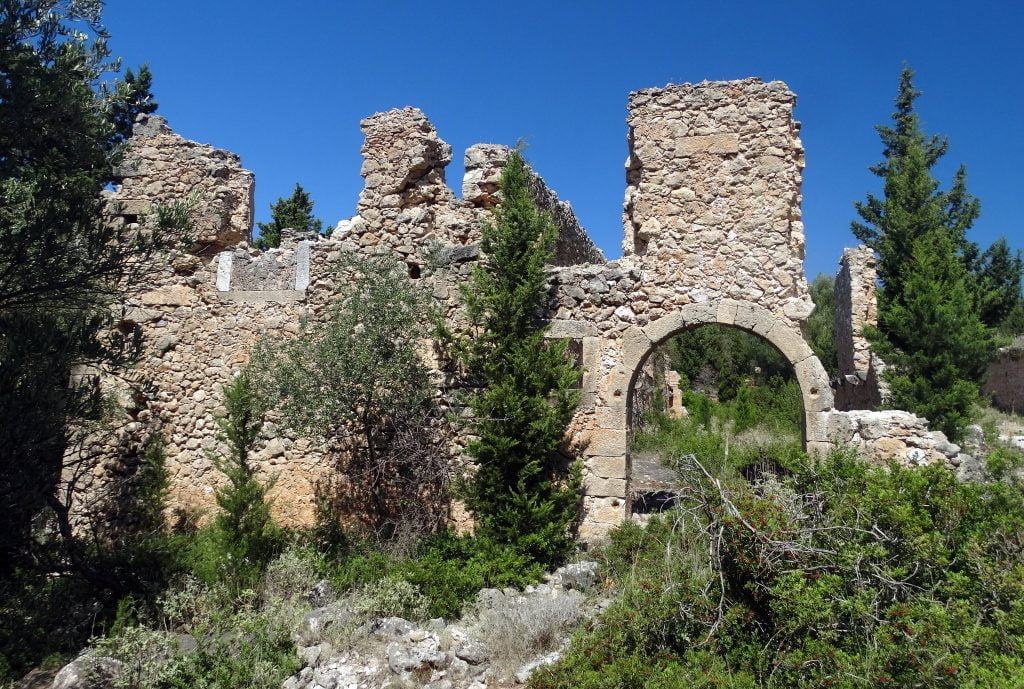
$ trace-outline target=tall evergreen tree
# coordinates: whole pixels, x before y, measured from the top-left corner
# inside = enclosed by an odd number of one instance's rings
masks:
[[[883,286],[879,294],[879,323],[873,337],[880,352],[892,365],[887,374],[891,377],[894,405],[925,415],[933,424],[954,438],[959,435],[978,392],[977,385],[994,345],[991,333],[979,316],[987,298],[979,278],[968,270],[977,255],[977,247],[965,237],[981,206],[966,190],[966,174],[961,166],[948,192],[942,192],[929,170],[948,148],[946,139],[925,136],[912,106],[919,93],[912,85],[913,72],[905,67],[901,75],[892,127],[878,126],[884,147],[884,161],[871,170],[884,178],[884,197],[869,195],[866,202],[855,204],[862,221],[851,224],[854,234],[878,252],[878,274]]]
[[[467,449],[476,464],[476,473],[467,489],[467,505],[476,518],[479,533],[502,543],[514,544],[539,562],[554,562],[570,548],[568,530],[577,515],[580,477],[577,465],[569,466],[558,450],[579,398],[574,388],[580,375],[568,357],[566,343],[545,340],[546,322],[543,315],[547,295],[545,265],[552,255],[557,231],[549,215],[538,210],[531,196],[529,172],[521,155],[513,151],[502,172],[500,186],[503,197],[493,224],[484,225],[482,236],[483,259],[475,268],[465,296],[468,314],[476,329],[464,361],[479,391],[471,400],[475,438]]]
[[[281,198],[271,204],[271,223],[258,223],[260,231],[260,237],[256,243],[259,248],[264,249],[279,247],[281,240],[281,233],[285,228],[306,232],[315,232],[319,234],[322,230],[322,221],[313,216],[314,203],[307,192],[302,187],[297,182],[291,197]]]

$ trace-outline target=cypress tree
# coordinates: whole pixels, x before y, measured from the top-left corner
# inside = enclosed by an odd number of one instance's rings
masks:
[[[578,465],[569,466],[558,450],[579,398],[574,388],[580,374],[567,355],[567,342],[545,340],[546,322],[542,315],[547,297],[545,265],[552,256],[557,231],[550,216],[537,208],[530,193],[530,174],[520,153],[512,152],[499,180],[503,198],[492,224],[485,225],[482,232],[483,260],[475,267],[465,297],[467,312],[476,330],[463,359],[479,390],[470,401],[476,438],[467,446],[477,471],[466,487],[466,502],[477,521],[478,533],[501,543],[512,544],[539,562],[553,563],[572,546],[568,531],[577,514],[580,477]]]
[[[314,203],[307,192],[302,188],[300,184],[296,183],[293,193],[290,197],[282,198],[271,204],[272,220],[268,223],[257,223],[260,230],[260,237],[255,244],[262,249],[274,248],[280,246],[282,230],[288,228],[305,232],[313,232],[320,233],[322,229],[322,221],[313,216]]]
[[[970,267],[977,262],[978,249],[965,235],[981,209],[978,202],[966,190],[966,173],[961,166],[948,192],[942,192],[929,170],[948,148],[946,139],[925,136],[912,106],[919,93],[912,86],[913,71],[905,67],[901,75],[893,127],[878,126],[884,146],[884,162],[870,169],[884,179],[884,198],[869,195],[866,202],[854,204],[864,223],[852,223],[853,234],[877,251],[880,282],[878,328],[870,333],[880,354],[892,365],[887,372],[892,388],[893,404],[922,415],[952,438],[958,437],[978,396],[978,383],[994,347],[992,332],[980,318],[989,297],[981,279]]]

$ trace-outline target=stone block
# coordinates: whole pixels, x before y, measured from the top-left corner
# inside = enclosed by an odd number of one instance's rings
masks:
[[[655,320],[642,329],[650,341],[654,343],[661,343],[670,337],[683,329],[686,325],[681,313],[676,312]]]
[[[261,303],[266,302],[293,302],[302,300],[305,296],[304,292],[296,290],[232,290],[234,291],[218,292],[218,298],[223,302]]]
[[[614,526],[622,522],[626,515],[624,500],[616,497],[586,497],[584,504],[584,522],[599,523]]]
[[[583,486],[584,494],[589,496],[616,497],[625,500],[626,482],[624,478],[606,478],[594,476],[588,476],[584,479]]]
[[[828,378],[820,362],[816,357],[809,357],[797,363],[794,367],[797,378],[801,385],[805,412],[826,411],[833,408],[833,397]]]
[[[739,136],[734,133],[721,133],[704,136],[684,136],[677,139],[675,152],[677,157],[688,157],[703,154],[725,155],[739,152]]]
[[[586,446],[583,454],[588,457],[600,456],[605,457],[616,457],[625,456],[627,449],[627,430],[613,429],[597,429],[589,432],[585,437]]]
[[[148,306],[179,306],[191,304],[196,297],[195,291],[187,286],[183,285],[173,285],[144,293],[140,297],[141,303]]]
[[[813,351],[796,328],[778,319],[766,337],[786,358],[791,363],[796,363],[804,360],[813,355]]]
[[[637,327],[629,327],[623,335],[622,340],[623,361],[625,368],[631,371],[636,369],[653,348],[652,341],[643,330]]]
[[[593,476],[603,478],[626,479],[626,460],[624,455],[620,457],[590,457],[586,459],[585,464],[586,468]]]
[[[808,444],[815,442],[827,443],[829,440],[829,412],[810,411],[805,413],[805,438]]]
[[[718,323],[725,325],[731,325],[735,323],[737,310],[737,302],[730,299],[724,299],[719,302],[716,319]]]
[[[623,430],[627,429],[627,410],[624,397],[615,398],[615,403],[610,404],[606,403],[595,407],[595,422],[599,427],[608,429]]]
[[[552,320],[549,324],[546,332],[545,337],[556,339],[567,338],[577,339],[598,336],[598,331],[597,326],[593,323],[585,321],[569,320]]]

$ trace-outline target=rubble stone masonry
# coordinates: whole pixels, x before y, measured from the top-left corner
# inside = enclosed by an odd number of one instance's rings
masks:
[[[909,456],[908,461],[943,461],[951,451],[936,438],[921,440],[923,420],[837,417],[828,376],[802,336],[802,328],[813,307],[803,272],[804,236],[800,213],[803,149],[792,113],[796,98],[783,83],[749,80],[676,85],[634,92],[629,99],[623,258],[608,263],[580,226],[571,209],[534,174],[534,199],[553,216],[560,231],[550,274],[550,337],[569,339],[583,366],[582,400],[566,441],[585,461],[582,537],[595,540],[629,515],[631,399],[654,350],[679,331],[716,322],[755,333],[772,343],[792,364],[803,395],[807,448],[826,451],[833,438],[861,444],[867,454],[879,455],[883,439],[899,433],[902,444],[888,449]],[[122,312],[122,330],[137,329],[146,344],[144,359],[130,373],[124,424],[81,482],[82,505],[130,476],[143,440],[156,431],[166,437],[172,508],[181,516],[214,509],[213,493],[222,478],[212,465],[223,386],[244,363],[257,339],[295,337],[303,320],[322,318],[341,277],[333,267],[344,253],[390,253],[407,265],[409,276],[432,295],[440,311],[457,329],[462,321],[459,288],[479,256],[480,228],[501,200],[497,182],[510,149],[484,143],[467,149],[461,200],[448,187],[444,173],[453,153],[421,111],[406,107],[372,115],[361,122],[364,185],[353,217],[339,222],[330,239],[286,234],[281,248],[259,252],[250,247],[253,178],[234,155],[180,138],[159,117],[142,118],[131,138],[121,186],[111,198],[127,222],[156,202],[178,201],[198,189],[201,240],[193,255],[177,255],[161,267],[150,289],[130,297]],[[284,523],[307,524],[314,518],[314,486],[336,469],[330,449],[279,426],[271,415],[255,457],[262,477],[274,476],[273,509]]]

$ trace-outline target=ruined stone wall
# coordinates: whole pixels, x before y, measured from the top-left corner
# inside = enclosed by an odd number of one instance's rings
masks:
[[[904,466],[920,466],[932,464],[943,464],[954,470],[966,465],[973,465],[974,458],[962,452],[959,446],[950,442],[942,432],[929,430],[927,420],[905,411],[895,410],[877,411],[856,410],[852,411],[833,411],[828,416],[828,433],[832,442],[854,448],[868,458],[882,464],[892,461]]]
[[[1024,337],[1020,337],[1010,346],[1000,350],[986,372],[985,382],[982,389],[983,394],[990,397],[994,406],[1004,411],[1019,414],[1024,412]]]
[[[631,408],[656,348],[680,331],[712,322],[736,327],[768,340],[791,362],[802,393],[808,450],[827,451],[834,440],[863,445],[867,454],[896,454],[917,462],[920,449],[929,461],[954,458],[919,418],[836,416],[828,377],[801,333],[812,307],[803,273],[803,228],[800,219],[800,175],[804,154],[791,113],[796,99],[783,83],[751,79],[642,90],[630,95],[624,258],[607,263],[580,227],[570,209],[534,175],[534,196],[553,214],[560,229],[556,259],[549,272],[551,337],[567,339],[582,363],[581,402],[565,444],[585,459],[582,537],[599,538],[629,514]],[[252,177],[233,156],[180,138],[156,117],[139,123],[117,198],[141,210],[149,203],[181,200],[194,189],[204,190],[205,238],[200,256],[179,255],[160,268],[150,288],[127,301],[122,330],[138,329],[147,346],[143,361],[130,373],[135,388],[117,439],[88,471],[86,497],[128,473],[147,435],[158,431],[166,437],[172,506],[179,514],[211,513],[221,476],[212,466],[223,388],[261,336],[279,340],[299,334],[301,321],[324,318],[332,295],[344,278],[334,268],[345,254],[389,254],[400,260],[454,328],[464,325],[459,288],[480,256],[480,224],[491,219],[506,148],[480,144],[467,151],[462,200],[455,197],[444,180],[453,153],[420,110],[409,108],[376,114],[361,121],[364,185],[353,217],[339,223],[330,239],[285,235],[281,248],[259,253],[243,241],[250,232]],[[282,428],[271,415],[255,457],[261,478],[276,477],[273,508],[284,524],[307,524],[312,520],[317,482],[338,471],[333,450]],[[437,370],[442,397],[454,380]]]
[[[111,196],[111,209],[125,221],[136,222],[138,217],[149,212],[154,203],[180,202],[192,198],[196,204],[196,245],[193,252],[207,255],[250,238],[253,219],[254,174],[243,168],[236,154],[184,139],[169,128],[165,119],[154,115],[140,115],[134,126],[123,162],[117,170],[120,185]]]
[[[210,256],[211,243],[200,256],[178,255],[156,269],[148,289],[125,302],[120,327],[126,332],[137,331],[144,343],[144,357],[131,372],[122,422],[115,434],[96,439],[100,455],[86,474],[78,478],[82,504],[96,504],[95,496],[131,475],[146,440],[157,431],[166,439],[167,466],[171,477],[170,508],[179,517],[214,512],[214,491],[224,477],[213,467],[211,455],[219,449],[217,416],[223,413],[222,388],[247,360],[251,349],[261,337],[276,341],[298,335],[301,321],[322,319],[342,276],[335,267],[343,255],[388,253],[405,262],[412,277],[454,324],[459,322],[459,285],[466,280],[479,253],[479,225],[491,216],[490,203],[457,200],[445,184],[444,172],[452,153],[420,111],[409,108],[377,114],[363,121],[366,186],[359,198],[356,217],[342,223],[330,239],[283,233],[281,248],[260,252],[245,242],[251,223],[252,173],[241,169],[236,156],[190,142],[173,133],[162,119],[152,118],[137,126],[124,167],[135,172],[125,178],[116,200],[127,201],[121,211],[148,209],[150,203],[180,201],[199,188],[204,194],[199,213],[208,237],[232,246]],[[277,478],[271,496],[276,517],[286,524],[310,524],[315,512],[315,485],[337,471],[337,450],[283,428],[271,414],[253,458],[262,479]],[[602,258],[565,204],[559,240],[563,261],[582,256]],[[239,180],[248,180],[247,211],[223,215],[228,227],[205,223],[230,198]],[[536,186],[558,205],[557,198],[535,174]],[[229,164],[228,173],[209,167],[212,160]]]
[[[531,171],[531,189],[534,202],[540,209],[549,213],[559,230],[552,264],[559,266],[605,262],[604,254],[595,245],[581,226],[569,203],[561,200],[536,172]],[[512,150],[505,145],[478,144],[467,149],[464,160],[465,173],[462,188],[464,200],[485,208],[493,207],[500,202],[499,180],[503,168]]]
[[[756,303],[798,325],[813,309],[803,273],[804,237],[801,216],[801,171],[805,162],[798,124],[791,115],[797,98],[783,83],[748,80],[676,85],[633,92],[629,100],[629,151],[624,212],[624,256],[644,258],[645,267],[658,273],[657,282],[695,302],[717,297]]]
[[[835,283],[835,328],[840,378],[837,382],[836,395],[836,408],[843,410],[876,408],[888,397],[887,387],[882,378],[884,364],[871,350],[869,342],[863,333],[864,326],[877,326],[876,273],[876,261],[873,250],[865,245],[844,249]]]

